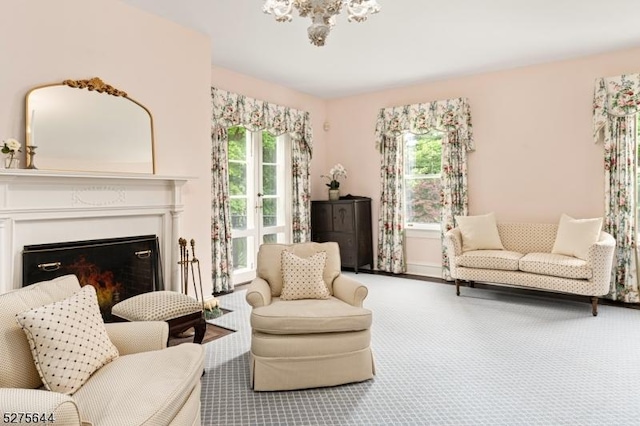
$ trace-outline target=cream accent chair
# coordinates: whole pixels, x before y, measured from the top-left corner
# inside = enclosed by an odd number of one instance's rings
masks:
[[[45,390],[35,366],[26,336],[16,321],[16,313],[68,298],[81,288],[75,275],[69,275],[35,284],[0,295],[0,396],[0,417],[12,412],[53,414],[56,425],[100,426],[105,425],[200,425],[200,380],[204,366],[204,348],[190,342],[166,349],[168,327],[166,322],[145,322],[105,324],[110,339],[118,349],[120,356],[96,371],[82,387],[71,396]]]
[[[257,391],[288,390],[331,386],[371,379],[375,374],[373,357],[370,344],[371,311],[361,307],[369,289],[356,281],[340,274],[340,257],[338,244],[334,242],[323,243],[277,244],[263,244],[259,250],[257,264],[257,277],[247,290],[246,300],[253,307],[250,320],[252,329],[251,354],[251,387]],[[320,251],[326,251],[327,257],[323,277],[331,295],[330,299],[280,300],[283,283],[281,264],[281,252],[286,249],[303,258],[307,258]]]

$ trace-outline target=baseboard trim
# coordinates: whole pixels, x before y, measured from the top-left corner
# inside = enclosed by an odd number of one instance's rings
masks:
[[[415,262],[413,263],[407,263],[407,274],[414,275],[424,276],[434,278],[442,278],[442,266],[437,264],[427,263],[423,263]]]

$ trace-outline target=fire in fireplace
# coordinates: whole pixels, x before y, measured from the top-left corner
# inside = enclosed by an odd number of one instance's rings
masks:
[[[105,322],[112,322],[111,308],[114,304],[133,296],[152,291],[163,290],[164,286],[160,261],[158,238],[154,235],[83,241],[78,241],[24,246],[23,255],[23,286],[69,274],[76,274],[81,285],[91,285],[95,287],[101,311]]]

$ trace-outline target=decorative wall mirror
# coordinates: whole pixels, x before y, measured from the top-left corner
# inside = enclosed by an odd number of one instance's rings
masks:
[[[32,147],[37,147],[32,161],[37,169],[50,170],[154,174],[155,170],[153,125],[152,117],[148,109],[138,102],[128,97],[126,93],[111,86],[96,77],[89,80],[66,80],[61,83],[37,87],[28,92],[26,96],[26,143],[28,151]]]

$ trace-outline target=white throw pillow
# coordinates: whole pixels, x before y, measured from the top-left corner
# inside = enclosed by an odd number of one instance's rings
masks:
[[[575,219],[565,214],[562,214],[552,252],[554,254],[559,254],[576,257],[587,261],[588,248],[599,240],[603,220],[602,218],[582,219]]]
[[[323,279],[323,273],[325,266],[327,255],[324,251],[315,254],[306,259],[300,257],[284,249],[281,257],[283,278],[283,288],[280,297],[283,300],[316,299],[328,299],[330,295],[329,291]]]
[[[462,252],[476,250],[504,250],[498,230],[494,213],[485,214],[485,215],[469,216],[456,216],[455,219],[462,236]]]
[[[119,356],[118,350],[109,339],[99,308],[96,292],[93,286],[85,285],[82,289],[67,299],[17,314],[16,319],[27,336],[36,367],[45,386],[48,390],[70,395],[79,389],[97,369]]]

